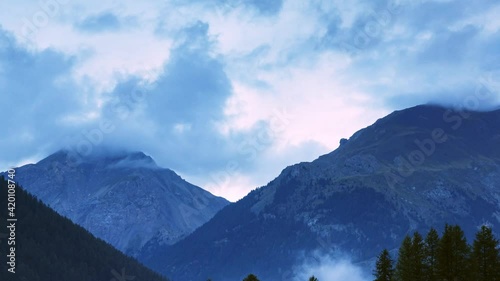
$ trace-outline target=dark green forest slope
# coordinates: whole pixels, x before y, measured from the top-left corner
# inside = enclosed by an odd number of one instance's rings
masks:
[[[82,281],[126,281],[136,280],[145,281],[156,281],[167,280],[143,266],[133,259],[126,256],[103,241],[94,237],[88,232],[68,219],[61,216],[19,187],[15,187],[15,210],[8,210],[8,183],[5,178],[0,177],[0,280],[11,281],[21,280],[34,281],[57,281],[61,280]],[[14,211],[16,220],[15,225],[15,273],[8,272],[7,256],[14,245],[8,245],[10,240],[11,232],[7,227],[11,222],[7,222],[7,216],[10,211]]]

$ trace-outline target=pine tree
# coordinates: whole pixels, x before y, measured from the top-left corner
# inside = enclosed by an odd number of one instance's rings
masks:
[[[400,247],[398,254],[398,260],[396,266],[396,276],[399,281],[408,281],[412,280],[413,276],[413,266],[414,266],[413,262],[412,251],[412,239],[407,235],[404,239]]]
[[[318,281],[318,280],[314,275],[310,277],[309,280],[310,281]]]
[[[424,254],[425,252],[424,261],[424,280],[429,281],[438,281],[437,270],[437,260],[439,241],[439,236],[437,231],[433,228],[431,228],[426,237],[424,247]]]
[[[244,279],[242,280],[244,281],[259,281],[259,280],[254,274],[250,274]]]
[[[462,230],[458,225],[454,226],[446,225],[445,230],[439,244],[437,259],[437,263],[438,275],[440,279],[445,280],[462,281],[469,280],[470,269],[468,261],[470,252],[470,248]]]
[[[387,249],[384,249],[378,257],[377,256],[376,268],[374,272],[375,280],[373,281],[392,281],[394,273],[394,261],[392,260],[390,255]]]
[[[424,267],[425,249],[424,242],[422,236],[417,232],[415,232],[412,238],[411,251],[411,258],[413,266],[411,271],[412,279],[410,280],[419,281],[428,281],[424,275]]]
[[[491,228],[484,226],[482,226],[480,230],[476,233],[476,237],[473,243],[473,248],[471,258],[474,269],[474,280],[481,281],[496,281],[500,280],[500,275],[499,271],[500,267],[500,259],[498,247],[499,247],[499,242],[493,235]]]

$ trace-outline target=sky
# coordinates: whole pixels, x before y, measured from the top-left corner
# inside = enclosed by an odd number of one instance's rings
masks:
[[[0,134],[0,170],[38,161],[59,149],[71,149],[84,154],[103,146],[116,147],[148,153],[160,166],[172,169],[187,180],[231,201],[238,200],[251,190],[268,183],[286,166],[314,159],[337,148],[340,140],[393,111],[425,103],[434,103],[474,109],[488,109],[499,105],[500,73],[500,5],[499,1],[403,0],[398,1],[282,0],[167,0],[163,1],[73,0],[0,0],[0,119],[3,125]]]

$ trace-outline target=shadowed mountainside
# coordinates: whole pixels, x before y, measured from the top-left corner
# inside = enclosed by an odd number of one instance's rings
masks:
[[[15,230],[15,245],[8,244],[5,236],[0,237],[0,248],[2,254],[0,258],[0,280],[23,281],[21,280],[38,281],[67,280],[134,280],[167,281],[165,279],[145,267],[133,259],[126,256],[105,242],[92,236],[88,231],[61,216],[19,187],[16,187],[15,200],[15,212],[17,220]],[[2,218],[7,218],[7,181],[0,175],[0,203],[2,207],[0,213]],[[7,258],[5,253],[10,253],[11,246],[15,246],[15,273],[8,272]],[[3,228],[1,232],[6,232]]]
[[[425,105],[394,112],[355,134],[348,140],[342,140],[340,148],[309,163],[301,163],[285,168],[278,177],[265,186],[255,190],[236,203],[226,207],[211,220],[186,238],[173,245],[156,248],[146,247],[140,258],[150,267],[177,280],[189,281],[210,278],[221,281],[242,279],[250,271],[265,280],[285,280],[293,276],[293,267],[315,253],[347,255],[357,262],[370,261],[385,247],[396,249],[404,236],[416,230],[424,233],[432,226],[442,230],[444,223],[459,224],[472,232],[465,235],[471,240],[477,226],[487,223],[498,229],[500,225],[500,116],[500,110],[488,112],[456,112],[437,106]]]

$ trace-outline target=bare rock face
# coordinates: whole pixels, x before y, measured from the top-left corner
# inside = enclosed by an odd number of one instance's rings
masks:
[[[147,242],[154,240],[159,245],[170,245],[184,237],[209,220],[229,202],[185,181],[171,170],[158,167],[152,158],[140,152],[131,153],[121,152],[103,152],[75,160],[72,153],[67,151],[60,151],[35,164],[23,166],[17,169],[17,180],[28,191],[62,215],[85,228],[97,237],[104,240],[128,255],[136,256]]]

